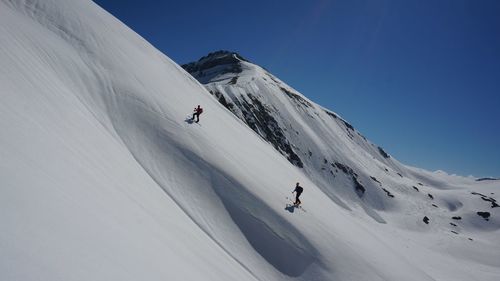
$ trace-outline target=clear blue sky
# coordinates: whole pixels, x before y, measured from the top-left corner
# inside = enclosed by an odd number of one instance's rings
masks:
[[[264,67],[314,101],[340,114],[362,133],[403,163],[432,170],[441,169],[450,173],[479,176],[500,176],[500,0],[411,0],[399,1],[355,0],[333,1],[324,0],[296,1],[208,1],[96,0],[97,3],[126,24],[179,64],[193,61],[210,52],[221,49],[236,51],[251,61]]]

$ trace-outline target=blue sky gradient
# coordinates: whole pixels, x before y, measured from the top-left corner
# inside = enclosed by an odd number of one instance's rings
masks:
[[[479,176],[500,176],[500,1],[490,0],[415,0],[399,1],[367,0],[335,1],[327,0],[295,1],[143,1],[97,0],[97,3],[126,24],[179,64],[196,60],[210,52],[221,49],[235,51],[251,61],[262,66],[317,103],[340,114],[367,137],[403,163],[431,170],[440,169],[450,173]]]

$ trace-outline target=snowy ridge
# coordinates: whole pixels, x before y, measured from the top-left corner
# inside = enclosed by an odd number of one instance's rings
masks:
[[[449,213],[443,214],[443,223],[431,216],[431,224],[423,225],[420,210],[417,221],[399,212],[397,206],[424,193],[408,194],[408,199],[390,206],[382,195],[360,197],[352,191],[352,176],[335,183],[342,191],[328,192],[320,182],[313,181],[312,159],[300,158],[306,168],[299,168],[230,112],[189,74],[124,25],[89,0],[0,1],[0,94],[0,123],[1,187],[0,280],[293,280],[496,280],[499,275],[498,242],[498,208],[491,208],[490,193],[496,183],[492,181],[479,182],[407,168],[390,159],[376,156],[379,162],[401,170],[408,179],[420,178],[425,185],[420,189],[436,191],[435,198],[456,206],[456,214],[461,214],[460,235],[452,234],[442,226]],[[300,141],[310,144],[310,139],[327,151],[314,136],[324,124],[310,130],[311,123],[304,123],[300,107],[288,113],[303,126],[294,127],[301,136],[289,143],[291,147]],[[284,208],[296,180],[304,185],[305,210]],[[196,104],[202,104],[205,110],[198,125],[184,121]],[[362,177],[360,166],[365,165],[362,154],[338,160],[350,165]],[[387,224],[381,224],[367,216],[376,206]],[[354,135],[352,142],[338,143],[345,149],[358,150],[358,136]],[[477,209],[490,211],[489,221],[473,213]],[[237,56],[242,65],[242,74],[255,68]],[[365,152],[375,156],[377,150],[367,145]],[[483,196],[470,194],[471,183]],[[421,205],[422,210],[432,212],[428,205]],[[362,179],[368,194],[372,190]],[[357,206],[365,207],[366,211],[359,212]]]

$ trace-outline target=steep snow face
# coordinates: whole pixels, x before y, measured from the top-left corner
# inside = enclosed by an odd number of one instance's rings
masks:
[[[497,280],[499,275],[498,208],[492,208],[494,180],[478,183],[474,202],[468,202],[470,182],[464,179],[407,168],[401,171],[425,184],[418,193],[407,193],[408,200],[428,196],[422,192],[432,190],[443,217],[441,222],[436,211],[423,203],[412,212],[402,213],[380,206],[381,214],[372,213],[377,202],[366,203],[366,214],[355,207],[372,197],[359,166],[362,161],[346,159],[336,166],[347,174],[336,186],[352,196],[352,200],[311,179],[312,168],[304,173],[311,163],[286,140],[303,165],[290,156],[284,157],[210,95],[194,78],[132,31],[89,0],[0,1],[0,125],[0,193],[0,280],[420,280],[450,279],[457,280]],[[292,186],[297,180],[304,185],[304,210],[286,206]],[[187,118],[195,104],[202,104],[205,110],[199,124],[191,124]],[[442,225],[448,223],[450,211],[463,217],[457,224],[457,234],[451,233]],[[354,177],[366,188],[364,198],[351,191]],[[402,167],[391,159],[379,158],[380,162],[394,169]],[[314,136],[315,131],[295,124],[297,131]],[[256,68],[252,64],[242,63],[241,74]],[[431,217],[428,226],[420,220],[423,212]],[[233,55],[225,65],[244,59]],[[207,64],[199,69],[209,72],[214,68]],[[376,154],[377,150],[367,145],[366,152]],[[296,120],[302,120],[297,107]]]

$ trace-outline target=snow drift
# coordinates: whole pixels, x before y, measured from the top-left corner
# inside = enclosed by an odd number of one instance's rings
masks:
[[[410,208],[381,206],[386,198],[366,204],[339,191],[329,191],[315,177],[310,163],[300,169],[222,105],[194,78],[136,34],[91,1],[77,0],[12,1],[0,0],[0,125],[1,185],[0,280],[393,280],[497,280],[500,274],[498,209],[489,207],[494,182],[480,182],[407,168],[401,185],[420,178],[442,207],[437,209],[419,202]],[[285,208],[292,187],[297,180],[305,186],[305,210]],[[199,124],[184,122],[195,104],[202,104],[205,110]],[[391,206],[402,206],[425,194],[408,192],[401,188],[397,194],[401,199]],[[461,214],[457,235],[443,226],[453,214]],[[361,168],[366,161],[351,160],[365,176],[372,167]],[[432,218],[428,226],[415,218],[424,212]],[[352,182],[337,182],[340,189],[349,189]],[[387,223],[373,220],[372,209]],[[488,211],[491,215],[484,219],[475,211]],[[481,195],[469,194],[472,185]]]

